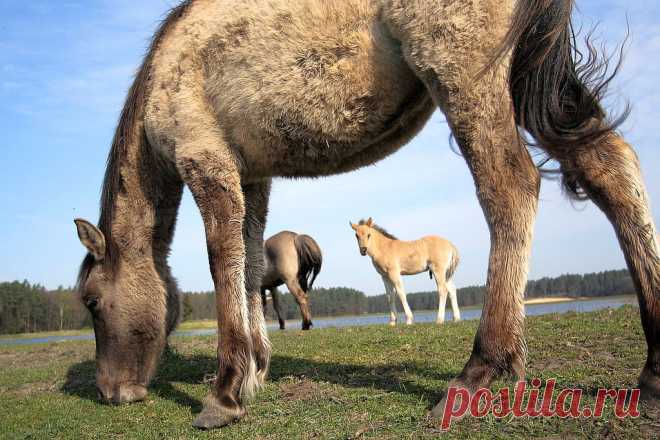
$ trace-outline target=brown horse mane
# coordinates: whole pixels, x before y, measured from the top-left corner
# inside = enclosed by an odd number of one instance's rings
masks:
[[[166,17],[160,24],[153,38],[126,98],[114,136],[111,148],[108,155],[106,168],[101,193],[100,211],[98,227],[105,236],[106,246],[105,261],[110,265],[114,274],[119,258],[117,246],[112,236],[112,225],[116,196],[125,188],[121,172],[121,166],[128,153],[129,145],[142,141],[135,136],[145,136],[145,132],[136,133],[136,128],[143,114],[146,95],[149,85],[151,66],[154,53],[166,34],[185,13],[191,4],[193,0],[186,0],[169,11]],[[80,267],[77,284],[81,286],[87,278],[95,261],[93,255],[87,254]]]
[[[371,227],[379,232],[386,237],[393,240],[398,240],[398,238],[380,226],[374,223],[372,223]],[[358,224],[361,225],[367,225],[368,220],[362,219],[361,219]]]

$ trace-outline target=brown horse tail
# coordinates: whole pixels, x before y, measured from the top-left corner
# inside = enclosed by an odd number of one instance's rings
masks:
[[[299,265],[298,274],[298,280],[300,285],[304,292],[308,292],[313,286],[313,284],[322,267],[322,253],[320,247],[313,238],[304,234],[295,236],[295,245],[298,256]]]
[[[454,274],[457,267],[460,261],[460,259],[458,251],[455,246],[452,245],[451,252],[451,261],[446,271],[446,281],[450,280]]]
[[[517,2],[510,29],[495,59],[497,61],[513,48],[511,68],[509,80],[517,124],[534,138],[535,144],[555,156],[568,156],[573,148],[583,148],[588,145],[596,145],[596,141],[616,129],[628,116],[628,108],[614,120],[607,121],[607,115],[600,103],[609,83],[617,73],[621,63],[619,59],[612,73],[608,72],[609,58],[602,59],[588,36],[585,40],[586,54],[581,53],[576,46],[576,38],[571,19],[575,0],[522,0]],[[571,195],[578,197],[584,196],[575,178],[565,178],[564,185]],[[569,176],[572,170],[561,169]]]

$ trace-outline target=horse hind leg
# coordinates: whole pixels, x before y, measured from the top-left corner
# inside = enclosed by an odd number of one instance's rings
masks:
[[[487,72],[480,73],[482,66],[478,59],[486,59],[506,28],[482,28],[478,19],[495,13],[503,16],[487,18],[486,23],[507,22],[507,8],[482,11],[483,2],[471,2],[458,16],[446,17],[440,13],[417,23],[421,26],[428,22],[441,27],[446,25],[447,33],[453,38],[442,38],[443,32],[437,32],[437,40],[427,37],[435,32],[407,31],[409,17],[402,5],[395,18],[404,22],[396,27],[405,43],[404,55],[442,109],[474,179],[477,195],[490,231],[490,251],[485,299],[481,318],[470,357],[459,375],[448,386],[465,390],[471,394],[480,388],[489,386],[495,378],[505,376],[524,377],[526,352],[523,298],[540,184],[540,175],[527,150],[519,139],[514,116],[506,63],[499,63]],[[439,420],[445,410],[446,396],[431,412],[432,419]]]
[[[647,194],[636,154],[623,138],[612,132],[605,135],[597,142],[571,151],[547,151],[560,162],[566,185],[572,189],[580,187],[586,194],[605,214],[614,228],[637,292],[640,309],[641,320],[647,343],[647,359],[639,379],[639,387],[644,397],[660,399],[660,260],[659,256],[660,248]]]
[[[300,308],[302,317],[302,330],[309,330],[313,325],[309,306],[309,302],[307,293],[303,291],[296,277],[293,277],[286,281],[287,289],[288,287],[289,291],[294,297]]]
[[[243,226],[243,236],[246,251],[245,266],[245,287],[248,298],[248,306],[253,352],[256,363],[257,371],[258,386],[263,386],[269,369],[271,350],[271,345],[268,338],[264,313],[265,301],[262,300],[261,289],[261,283],[264,271],[263,239],[266,222],[270,189],[270,180],[243,186],[246,210]]]
[[[458,305],[457,296],[457,290],[453,280],[449,279],[446,283],[452,308],[453,319],[455,323],[461,320],[460,310]]]
[[[444,277],[440,277],[432,268],[431,270],[436,282],[439,300],[438,307],[438,313],[436,321],[437,325],[443,324],[445,320],[445,315],[446,305],[448,293],[448,287],[445,281],[444,282]]]

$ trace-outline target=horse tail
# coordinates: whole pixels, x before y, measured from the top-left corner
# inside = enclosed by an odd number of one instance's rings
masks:
[[[452,245],[451,248],[451,254],[450,263],[446,270],[445,279],[447,281],[451,280],[460,261],[459,253],[456,247]]]
[[[556,156],[569,156],[573,148],[583,148],[589,145],[595,146],[597,140],[613,132],[628,117],[627,109],[613,121],[606,121],[607,116],[601,102],[609,83],[617,73],[621,64],[620,58],[612,72],[608,72],[609,58],[602,59],[588,35],[585,40],[586,54],[581,53],[576,46],[576,38],[571,18],[575,0],[528,0],[517,2],[510,29],[495,59],[496,61],[513,49],[509,81],[517,124],[534,138],[536,145]],[[569,194],[579,198],[583,196],[575,178],[565,177],[563,183]],[[562,169],[565,175],[571,175],[570,170]]]
[[[296,236],[294,240],[299,262],[298,277],[299,284],[304,292],[308,292],[313,286],[313,284],[322,267],[322,253],[320,247],[313,238],[304,234]]]

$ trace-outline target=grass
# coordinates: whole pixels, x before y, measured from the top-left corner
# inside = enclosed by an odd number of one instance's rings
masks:
[[[145,402],[117,408],[99,403],[94,396],[94,342],[80,342],[0,347],[0,438],[219,438],[223,439],[356,438],[400,439],[407,438],[435,438],[440,434],[425,422],[425,414],[434,405],[450,379],[457,374],[469,354],[477,324],[476,320],[443,326],[425,325],[393,328],[378,326],[271,333],[274,349],[270,379],[265,388],[248,406],[249,414],[241,422],[221,430],[202,432],[189,427],[195,414],[200,411],[202,398],[207,394],[215,363],[215,337],[171,338],[172,349],[165,356]],[[528,318],[527,330],[529,350],[528,377],[557,378],[560,388],[583,387],[591,405],[597,388],[634,387],[646,351],[637,308],[628,307],[586,314],[571,313]],[[652,438],[660,433],[658,410],[644,407],[640,418],[618,420],[609,405],[601,419],[523,419],[467,418],[455,425],[445,438],[534,438]],[[499,381],[492,389],[506,385]]]

